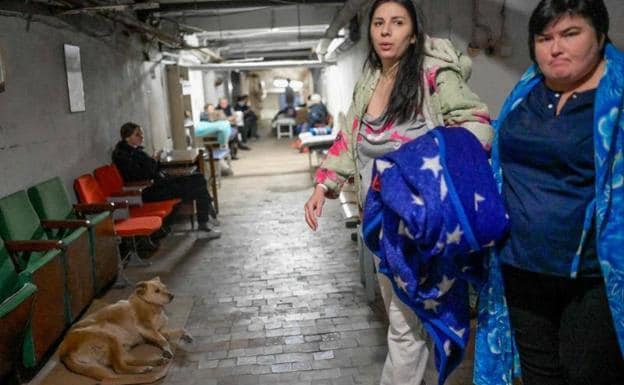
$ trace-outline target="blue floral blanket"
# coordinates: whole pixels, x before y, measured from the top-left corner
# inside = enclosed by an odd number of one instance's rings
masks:
[[[588,208],[582,237],[578,243],[582,245],[591,225],[591,219],[595,219],[598,257],[600,262],[615,329],[622,353],[624,350],[624,252],[624,167],[624,54],[611,44],[607,44],[604,57],[606,62],[605,70],[598,87],[595,99],[594,126],[594,144],[596,177],[595,202]],[[488,281],[480,292],[478,323],[476,338],[474,381],[475,385],[511,385],[514,377],[520,376],[520,366],[509,322],[508,311],[504,297],[504,287],[497,252],[492,252],[488,266]],[[502,188],[502,173],[498,143],[499,129],[512,110],[518,106],[530,92],[543,78],[537,66],[533,65],[526,72],[505,101],[498,119],[494,125],[495,133],[492,151],[492,166],[499,189]],[[571,277],[576,275],[572,270]]]
[[[480,251],[492,246],[505,235],[508,229],[508,219],[485,152],[477,139],[467,129],[439,127],[404,145],[399,149],[375,160],[372,181],[365,204],[362,229],[367,247],[381,259],[379,271],[389,277],[396,293],[420,318],[435,344],[435,359],[439,374],[439,383],[443,384],[450,373],[461,361],[468,341],[470,328],[469,282],[480,288],[485,281],[485,254]]]

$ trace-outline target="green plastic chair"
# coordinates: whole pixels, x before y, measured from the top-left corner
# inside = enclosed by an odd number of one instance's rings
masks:
[[[114,229],[114,224],[109,211],[101,212],[97,210],[92,210],[92,205],[71,205],[69,195],[60,178],[55,177],[34,186],[28,189],[28,195],[32,204],[40,219],[44,220],[65,219],[88,219],[90,224],[88,228],[89,250],[91,258],[92,272],[95,293],[99,294],[113,283],[117,277],[119,261],[117,246],[117,240]],[[49,229],[46,234],[53,239],[58,239],[59,230]]]
[[[24,336],[30,324],[33,305],[37,288],[30,282],[30,275],[25,272],[21,274],[17,273],[6,249],[0,239],[0,383],[4,384],[10,381],[15,382],[18,377],[16,369],[22,365],[21,361]]]
[[[39,219],[25,191],[20,191],[0,199],[0,235],[5,241],[12,240],[60,240],[65,245],[65,249],[61,254],[65,275],[67,323],[71,324],[90,303],[94,296],[92,260],[89,251],[87,222],[83,220],[58,220],[52,221]],[[28,266],[25,260],[17,260],[21,267]],[[51,237],[47,232],[53,232]]]
[[[15,363],[20,368],[33,368],[39,366],[52,351],[67,326],[65,306],[65,275],[61,257],[62,241],[6,241],[0,240],[0,383],[5,383],[2,377],[10,377]],[[35,290],[38,290],[35,302],[33,294]]]

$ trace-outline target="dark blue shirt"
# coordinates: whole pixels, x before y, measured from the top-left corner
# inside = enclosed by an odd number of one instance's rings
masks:
[[[574,257],[579,246],[587,207],[595,195],[595,177],[593,131],[595,90],[572,94],[557,116],[556,110],[560,94],[547,88],[543,81],[511,112],[501,127],[499,140],[500,156],[503,175],[503,195],[509,212],[511,229],[509,238],[502,247],[501,256],[503,263],[534,272],[563,276],[570,276]],[[581,256],[579,275],[592,276],[600,274],[596,251],[594,226],[593,224]]]

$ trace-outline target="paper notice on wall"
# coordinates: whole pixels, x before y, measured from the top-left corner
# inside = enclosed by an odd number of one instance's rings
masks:
[[[85,111],[85,105],[82,73],[81,68],[80,51],[80,47],[64,44],[65,62],[67,77],[70,111],[75,112]]]

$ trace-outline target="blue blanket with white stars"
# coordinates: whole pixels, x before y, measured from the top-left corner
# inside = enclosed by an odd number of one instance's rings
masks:
[[[379,271],[389,277],[396,293],[420,318],[435,343],[435,359],[440,385],[461,361],[469,338],[470,314],[468,283],[474,284],[478,290],[485,281],[485,250],[504,237],[508,229],[508,219],[485,152],[476,137],[464,128],[455,127],[449,128],[439,127],[418,138],[405,144],[399,149],[375,160],[371,185],[365,203],[362,230],[367,247],[381,259]]]

